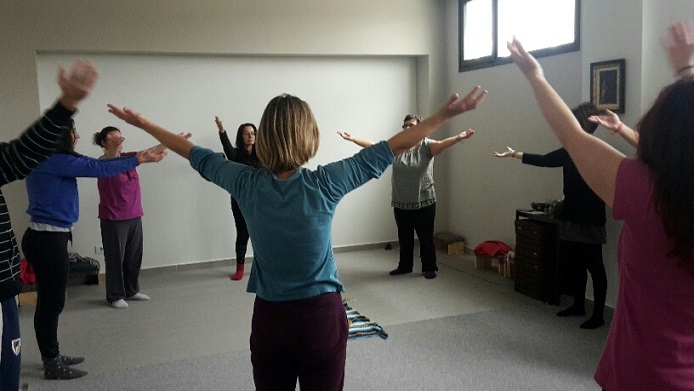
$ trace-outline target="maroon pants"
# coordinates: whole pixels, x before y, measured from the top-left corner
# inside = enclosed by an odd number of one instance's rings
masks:
[[[270,390],[274,391],[295,390],[298,377],[301,391],[317,390],[322,391],[343,390],[346,355],[346,347],[348,332],[348,324],[340,293],[327,293],[306,299],[282,302],[272,302],[256,297],[252,322],[252,331],[250,339],[251,357],[256,391]]]

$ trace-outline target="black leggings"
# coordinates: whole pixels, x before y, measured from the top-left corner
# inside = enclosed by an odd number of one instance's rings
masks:
[[[71,237],[71,232],[57,232],[35,231],[28,228],[22,239],[22,249],[27,260],[33,267],[36,276],[37,300],[34,318],[34,328],[39,349],[43,359],[53,359],[59,355],[59,347],[57,335],[59,316],[64,307],[66,291],[69,274],[69,264],[67,248],[67,244]]]
[[[569,241],[560,240],[560,254],[563,256],[568,269],[570,283],[572,287],[572,291],[574,299],[574,306],[580,308],[584,308],[586,286],[587,284],[587,272],[589,272],[593,281],[594,299],[594,309],[593,316],[602,318],[605,304],[607,285],[607,279],[602,254],[602,244],[591,244]]]
[[[249,235],[246,222],[244,217],[242,214],[237,202],[232,197],[231,203],[232,211],[235,223],[237,234],[235,245],[236,259],[237,264],[244,264],[249,239]]]

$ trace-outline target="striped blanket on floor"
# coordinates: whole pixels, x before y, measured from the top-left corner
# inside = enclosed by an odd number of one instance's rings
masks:
[[[345,302],[343,302],[348,320],[349,324],[349,330],[348,341],[370,337],[377,336],[383,339],[387,339],[388,335],[381,326],[362,315],[357,311],[352,308]]]

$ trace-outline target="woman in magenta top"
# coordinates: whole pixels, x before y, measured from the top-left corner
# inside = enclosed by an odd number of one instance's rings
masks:
[[[149,296],[140,292],[139,277],[143,253],[143,235],[141,218],[143,214],[139,176],[135,167],[114,176],[98,178],[98,187],[100,199],[99,214],[106,271],[106,299],[113,308],[121,309],[129,307],[126,300],[149,300]],[[109,126],[94,134],[93,143],[104,148],[104,154],[99,159],[136,156],[138,152],[121,152],[124,139],[119,129]],[[160,145],[153,149],[158,152],[163,152],[166,148]]]
[[[559,96],[548,83],[538,62],[515,40],[507,45],[513,59],[529,81],[542,112],[555,134],[567,150],[587,183],[613,210],[613,217],[624,222],[618,247],[619,287],[616,307],[605,349],[595,374],[595,380],[604,390],[690,390],[694,388],[694,263],[694,168],[691,154],[694,148],[694,32],[684,23],[672,25],[667,49],[671,65],[678,80],[663,89],[653,105],[640,120],[637,129],[639,133],[636,158],[628,158],[601,140],[585,133]]]

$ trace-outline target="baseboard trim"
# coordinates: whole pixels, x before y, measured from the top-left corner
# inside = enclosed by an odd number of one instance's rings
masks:
[[[157,273],[163,271],[187,271],[219,267],[230,267],[236,264],[235,258],[228,258],[230,259],[213,260],[174,265],[161,266],[149,268],[144,268],[141,270],[141,274]],[[333,247],[333,253],[340,253],[354,251],[368,250],[380,248],[385,248],[388,244],[395,248],[397,245],[397,241],[393,242],[381,242]],[[105,281],[105,274],[100,272],[99,277],[100,282]],[[252,262],[252,257],[246,257],[245,262],[248,263]]]

